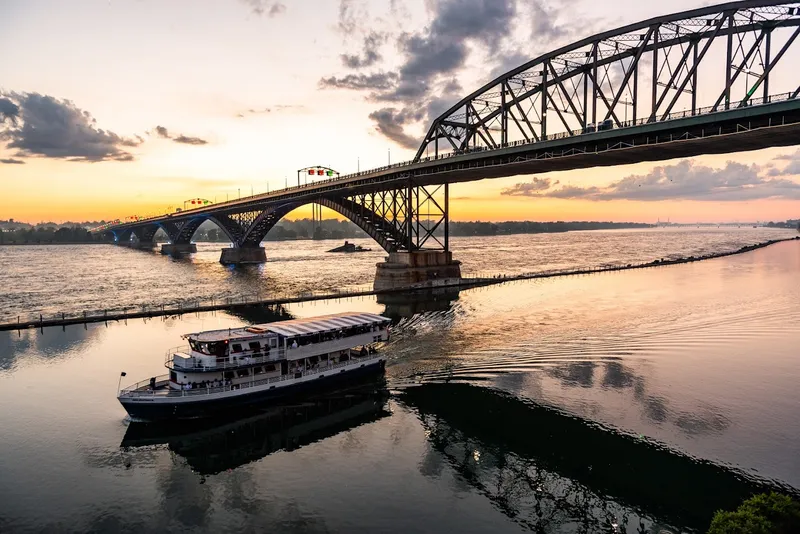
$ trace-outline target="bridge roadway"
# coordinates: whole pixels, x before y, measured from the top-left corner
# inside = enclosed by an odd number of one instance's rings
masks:
[[[267,205],[290,202],[300,205],[312,202],[328,194],[355,195],[406,187],[410,179],[415,186],[427,186],[542,173],[666,160],[708,154],[720,154],[756,150],[771,147],[796,145],[800,139],[800,98],[787,94],[773,96],[768,103],[692,116],[682,112],[665,121],[652,123],[643,122],[626,127],[591,133],[571,132],[552,136],[545,141],[526,143],[511,143],[503,148],[442,155],[437,158],[425,158],[418,162],[406,162],[248,197],[172,214],[120,224],[108,229],[113,231],[141,226],[145,223],[157,224],[213,215],[220,212],[262,209]]]

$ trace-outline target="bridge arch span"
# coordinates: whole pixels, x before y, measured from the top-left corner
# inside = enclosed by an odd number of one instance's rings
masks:
[[[234,237],[229,229],[219,220],[215,216],[208,214],[204,214],[189,219],[177,222],[171,221],[159,221],[155,224],[169,236],[170,244],[177,245],[187,245],[191,243],[192,239],[199,228],[204,222],[210,221],[216,225],[227,237],[230,242],[235,243]]]
[[[591,36],[542,55],[496,78],[458,102],[433,121],[415,157],[415,162],[421,161],[432,143],[435,158],[442,152],[460,153],[478,149],[495,149],[583,134],[668,120],[678,113],[685,112],[690,116],[797,98],[800,92],[794,71],[798,54],[787,53],[800,35],[800,3],[774,0],[743,0],[704,7],[650,19]]]
[[[244,247],[258,247],[272,228],[289,213],[300,207],[311,204],[317,204],[332,210],[351,221],[376,241],[386,252],[395,252],[403,239],[402,233],[386,219],[367,207],[345,198],[335,199],[323,197],[320,198],[289,202],[267,209],[258,216],[246,231],[239,246]]]

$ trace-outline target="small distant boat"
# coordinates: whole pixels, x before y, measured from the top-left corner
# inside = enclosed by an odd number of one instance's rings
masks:
[[[345,241],[344,245],[330,250],[327,252],[332,253],[345,253],[364,252],[368,252],[372,250],[358,245]]]
[[[385,365],[385,358],[377,352],[376,346],[389,339],[389,318],[369,313],[342,313],[311,318],[292,320],[244,327],[187,334],[189,346],[168,351],[165,364],[170,374],[152,378],[121,390],[117,398],[133,420],[146,421],[201,418],[270,399],[308,392],[317,392],[327,386],[382,371]]]

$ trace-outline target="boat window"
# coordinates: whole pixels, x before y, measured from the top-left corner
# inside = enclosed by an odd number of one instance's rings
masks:
[[[237,344],[232,344],[232,352],[242,352],[242,348],[241,344],[235,343]]]
[[[277,339],[273,337],[274,338],[270,338],[269,343],[270,347],[275,348],[277,345]]]
[[[264,373],[264,371],[262,367],[255,367],[253,370],[253,374],[255,375],[259,375]]]
[[[230,379],[234,378],[234,373],[231,371],[229,371],[224,373],[224,378],[226,379]]]
[[[245,377],[249,376],[249,369],[242,369],[237,371],[237,376],[240,377]]]
[[[170,381],[173,382],[177,382],[177,376],[176,372],[172,371],[170,371]]]
[[[271,365],[265,365],[264,368],[264,372],[273,372],[277,369],[276,368],[274,364],[269,364]]]
[[[259,351],[261,350],[261,346],[259,342],[257,341],[251,341],[250,343],[249,341],[249,346],[252,351]]]

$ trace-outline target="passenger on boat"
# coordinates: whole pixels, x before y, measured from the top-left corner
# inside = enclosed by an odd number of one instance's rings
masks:
[[[295,339],[292,341],[291,348],[298,348],[298,344],[296,339]]]

